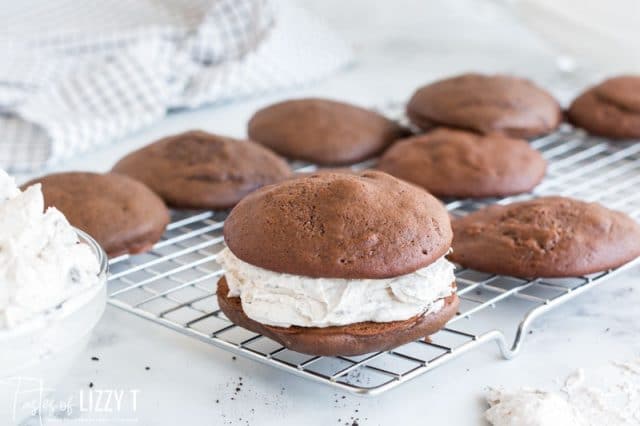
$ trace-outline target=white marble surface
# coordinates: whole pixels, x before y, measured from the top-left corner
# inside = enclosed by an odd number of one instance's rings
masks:
[[[183,336],[109,306],[88,347],[54,395],[60,401],[88,394],[90,381],[94,389],[138,390],[136,410],[128,396],[119,412],[83,415],[87,424],[99,424],[90,417],[105,419],[100,424],[123,424],[127,418],[140,425],[275,425],[292,424],[321,425],[342,424],[354,416],[360,425],[417,424],[482,425],[483,394],[487,386],[554,385],[556,380],[577,368],[603,364],[612,359],[627,359],[640,354],[640,290],[636,286],[639,269],[633,269],[538,320],[520,356],[510,361],[502,360],[495,345],[486,346],[384,395],[370,399],[336,393],[333,389],[304,380],[242,358],[233,361],[231,354]],[[424,1],[370,2],[362,0],[350,2],[347,8],[341,1],[308,2],[308,6],[324,16],[355,45],[356,64],[329,80],[290,92],[232,104],[173,114],[161,123],[115,144],[55,167],[59,170],[106,170],[122,155],[159,137],[194,127],[243,137],[246,120],[257,107],[281,98],[314,94],[339,98],[366,105],[407,98],[416,86],[443,75],[468,70],[512,72],[533,78],[543,83],[558,81],[553,54],[537,39],[516,24],[491,2],[470,1]],[[48,419],[45,424],[81,424],[76,418],[64,419]],[[234,395],[240,376],[244,386]]]

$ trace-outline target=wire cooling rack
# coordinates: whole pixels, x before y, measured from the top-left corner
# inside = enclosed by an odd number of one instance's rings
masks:
[[[267,338],[231,324],[217,306],[216,283],[222,272],[216,261],[217,253],[224,247],[222,229],[226,213],[202,212],[174,212],[173,219],[161,241],[148,253],[111,259],[110,266],[109,291],[111,304],[142,317],[218,347],[288,372],[358,394],[375,395],[398,386],[488,342],[496,342],[504,358],[511,358],[519,352],[532,321],[557,306],[613,276],[622,268],[587,276],[564,279],[523,279],[482,273],[460,267],[456,273],[460,303],[459,315],[453,318],[444,329],[427,339],[419,340],[389,351],[354,357],[318,357],[293,352]],[[611,143],[565,127],[552,135],[533,141],[532,146],[540,150],[549,162],[548,175],[533,193],[510,198],[475,200],[465,199],[445,201],[447,208],[453,215],[462,215],[491,203],[505,203],[542,195],[559,194],[602,203],[608,207],[625,211],[638,220],[640,212],[640,143]],[[314,170],[312,165],[294,164],[297,169]]]

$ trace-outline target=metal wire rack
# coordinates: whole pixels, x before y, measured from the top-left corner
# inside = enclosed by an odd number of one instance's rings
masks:
[[[531,322],[550,310],[611,277],[623,268],[592,275],[567,279],[526,279],[487,274],[459,268],[456,273],[460,303],[459,315],[452,319],[444,329],[429,338],[416,341],[389,351],[354,357],[318,357],[293,352],[267,338],[231,324],[217,306],[216,283],[222,273],[215,256],[224,247],[222,230],[226,212],[174,212],[173,219],[161,241],[149,253],[112,259],[110,263],[109,303],[137,315],[233,353],[264,363],[285,371],[353,393],[375,395],[396,387],[488,342],[496,342],[505,358],[512,358],[520,351]],[[445,201],[447,207],[453,215],[462,215],[492,203],[503,203],[544,195],[559,194],[602,203],[608,207],[625,211],[637,219],[640,213],[640,143],[613,143],[586,135],[567,126],[552,135],[533,141],[532,146],[540,150],[549,162],[548,175],[533,193],[510,198],[477,200],[463,199]],[[298,169],[313,170],[313,165],[295,164]]]

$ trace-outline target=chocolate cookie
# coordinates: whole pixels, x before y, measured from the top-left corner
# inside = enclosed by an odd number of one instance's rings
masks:
[[[248,133],[250,138],[289,158],[307,161],[323,165],[343,165],[356,163],[372,157],[379,153],[395,140],[407,135],[407,131],[396,123],[373,111],[344,103],[328,100],[311,98],[286,101],[269,106],[256,112],[249,122]]]
[[[198,209],[223,209],[230,208],[246,195],[258,188],[287,178],[291,172],[286,162],[267,149],[250,141],[243,141],[199,131],[191,131],[162,139],[130,154],[119,161],[113,168],[114,172],[124,174],[143,182],[158,194],[170,205],[177,208]]]
[[[169,221],[169,212],[161,199],[143,184],[128,177],[112,173],[101,174],[82,172],[68,172],[43,176],[21,186],[25,188],[35,183],[41,183],[46,207],[53,206],[63,213],[72,225],[88,233],[100,244],[110,257],[128,253],[134,254],[148,250],[160,239]]]
[[[265,325],[251,319],[244,313],[239,297],[228,297],[229,290],[224,277],[218,281],[217,296],[219,305],[221,309],[232,322],[240,326],[270,338],[292,350],[315,355],[328,356],[352,356],[371,352],[388,350],[409,342],[431,335],[439,330],[456,314],[459,303],[458,297],[455,293],[445,299],[444,307],[438,311],[427,315],[416,316],[404,321],[398,321],[385,323],[365,322],[348,325],[322,328],[313,328],[292,326],[287,328]]]
[[[562,120],[562,111],[557,101],[548,93],[527,80],[510,76],[502,75],[466,74],[438,81],[423,87],[416,91],[407,105],[407,113],[411,121],[423,130],[428,130],[440,126],[458,128],[485,134],[496,133],[519,138],[530,138],[549,133],[558,127]]]
[[[568,111],[568,118],[571,123],[586,130],[592,134],[615,139],[635,139],[640,138],[640,76],[622,76],[609,79],[587,90],[572,102]]]
[[[620,266],[640,256],[640,225],[624,213],[610,210],[596,203],[589,203],[562,197],[544,197],[538,199],[506,205],[493,205],[453,221],[454,236],[452,260],[466,267],[486,272],[522,277],[557,277],[580,276]]]
[[[232,210],[224,224],[224,237],[229,248],[240,259],[250,264],[272,271],[318,278],[386,278],[407,274],[432,263],[444,255],[449,249],[452,236],[448,214],[440,202],[425,191],[381,172],[367,171],[358,175],[322,173],[303,178],[290,180],[263,188],[247,196]]]
[[[378,164],[378,169],[424,188],[436,196],[449,197],[494,197],[511,195],[529,191],[542,180],[546,169],[546,162],[540,153],[530,147],[526,141],[498,135],[483,136],[470,132],[440,128],[426,134],[413,137],[397,142],[384,153]]]

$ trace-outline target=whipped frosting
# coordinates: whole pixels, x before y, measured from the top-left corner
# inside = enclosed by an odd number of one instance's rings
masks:
[[[442,299],[453,294],[454,265],[443,257],[432,264],[409,274],[386,279],[355,279],[317,278],[274,272],[246,263],[235,256],[229,249],[225,248],[216,259],[224,269],[230,297],[240,297],[243,310],[248,317],[263,324],[284,327],[296,326],[309,327],[324,327],[345,325],[368,321],[377,322],[388,322],[408,319],[419,314],[436,312],[445,305]]]
[[[54,208],[48,208],[45,212],[43,195],[39,184],[34,185],[21,192],[17,187],[13,179],[0,169],[0,328],[11,328],[39,314],[54,308],[70,297],[98,283],[100,266],[95,255],[89,246],[80,243],[77,234],[61,212]]]
[[[486,397],[490,407],[485,414],[486,419],[494,426],[587,426],[586,422],[576,407],[571,404],[565,397],[557,392],[550,392],[527,388],[522,388],[511,392],[492,389]]]
[[[485,413],[485,418],[494,426],[600,426],[604,425],[627,426],[640,426],[640,358],[625,362],[615,362],[592,369],[589,381],[583,369],[576,370],[565,379],[564,384],[560,390],[551,391],[527,388],[521,388],[510,391],[491,389],[486,396],[490,407]]]

